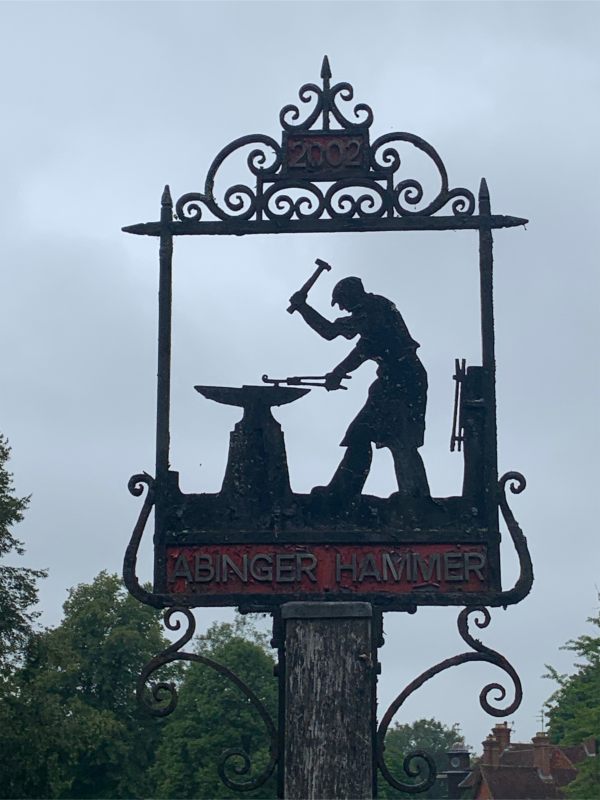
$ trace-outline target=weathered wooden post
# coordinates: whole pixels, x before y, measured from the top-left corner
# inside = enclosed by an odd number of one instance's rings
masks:
[[[292,602],[283,605],[281,611],[285,640],[285,666],[284,797],[290,800],[316,800],[322,798],[372,798],[374,771],[373,757],[375,710],[374,686],[376,666],[373,653],[373,611],[370,604],[361,602],[325,603]]]
[[[303,120],[299,106],[287,105],[280,111],[281,141],[264,134],[243,136],[223,148],[209,168],[202,191],[182,194],[173,206],[168,188],[162,196],[160,220],[127,226],[125,232],[158,237],[160,273],[156,453],[156,475],[138,474],[129,481],[133,495],[148,491],[125,556],[124,577],[128,589],[141,601],[164,609],[167,627],[178,631],[182,614],[188,625],[180,639],[146,665],[138,684],[139,697],[146,700],[145,684],[161,666],[176,660],[200,661],[230,679],[261,714],[270,741],[270,759],[260,775],[253,774],[243,739],[226,754],[218,772],[228,787],[243,790],[258,788],[278,769],[280,794],[290,799],[373,797],[378,771],[392,786],[407,792],[424,792],[436,779],[436,766],[426,752],[405,753],[401,780],[385,762],[385,734],[395,714],[413,691],[447,668],[471,661],[486,661],[503,669],[513,681],[514,699],[501,709],[487,700],[496,683],[481,690],[480,705],[495,717],[511,714],[521,702],[520,679],[506,659],[472,636],[467,623],[474,617],[479,629],[490,623],[489,606],[508,606],[525,598],[534,579],[526,541],[507,503],[506,490],[523,491],[526,480],[514,471],[497,480],[492,231],[526,224],[527,219],[491,213],[487,184],[481,183],[478,206],[471,190],[450,187],[446,167],[431,144],[409,132],[386,133],[371,142],[372,109],[363,102],[350,107],[354,92],[349,83],[334,84],[326,56],[321,69],[322,85],[305,84],[298,94],[303,104],[313,104]],[[463,490],[448,498],[432,498],[420,448],[424,442],[428,379],[414,340],[395,302],[365,289],[361,275],[337,278],[330,298],[343,315],[331,321],[307,302],[310,289],[332,267],[322,260],[303,286],[280,304],[292,315],[289,324],[306,324],[327,342],[338,337],[356,341],[344,359],[323,376],[263,377],[260,385],[194,387],[207,400],[240,408],[241,417],[230,434],[228,463],[219,493],[184,493],[169,460],[172,254],[174,236],[470,230],[479,234],[482,365],[468,366],[458,358],[451,449],[464,452]],[[316,486],[307,494],[292,492],[283,432],[271,409],[299,401],[316,387],[325,389],[334,414],[335,392],[366,360],[377,363],[377,375],[362,409],[345,431],[341,462],[327,486]],[[275,620],[280,706],[279,726],[250,687],[222,665],[183,649],[194,633],[193,607],[234,606],[245,612],[269,612]],[[406,686],[376,724],[376,681],[383,612],[414,611],[422,605],[464,606],[458,617],[458,633],[471,650],[436,664]],[[390,449],[399,490],[386,499],[362,492],[371,466],[373,445]],[[153,591],[143,589],[136,575],[137,552],[150,512],[155,511]],[[512,590],[501,589],[499,509],[520,560],[520,575]],[[416,148],[437,172],[440,190],[430,198],[420,181],[404,172],[403,149]],[[249,176],[216,196],[217,174],[226,159],[243,151]],[[149,705],[160,716],[174,711],[177,687],[155,683]],[[209,345],[213,350],[221,332],[216,329]]]

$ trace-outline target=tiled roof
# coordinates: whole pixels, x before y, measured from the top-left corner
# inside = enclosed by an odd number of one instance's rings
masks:
[[[573,768],[557,768],[552,770],[552,777],[558,787],[563,787],[574,780],[577,775],[577,771]]]
[[[475,767],[466,777],[459,785],[460,788],[469,788],[475,785],[479,777],[480,772],[479,767]]]
[[[525,747],[511,745],[501,753],[499,761],[501,767],[512,766],[519,767],[532,766],[533,762],[533,746]]]
[[[498,756],[498,766],[494,767],[479,762],[459,785],[461,789],[471,789],[471,796],[480,795],[482,782],[486,784],[488,791],[484,794],[495,800],[559,800],[565,797],[563,789],[577,777],[577,764],[597,752],[596,741],[593,737],[579,745],[570,746],[552,745],[546,737],[546,751],[545,762],[548,766],[549,775],[543,777],[541,772],[534,762],[535,746],[539,746],[538,741],[545,734],[538,734],[533,743],[510,743]]]
[[[492,798],[498,798],[503,800],[557,800],[564,796],[560,790],[553,781],[542,781],[538,770],[533,767],[502,767],[494,768],[483,766],[480,767],[483,778],[489,787]]]
[[[587,757],[586,751],[583,745],[574,745],[572,746],[561,746],[560,749],[574,765],[579,762],[583,760]]]
[[[586,753],[582,746],[566,747],[550,746],[550,776],[544,780],[538,768],[534,766],[534,750],[531,744],[513,743],[500,754],[498,768],[479,764],[460,785],[461,788],[476,788],[481,780],[485,781],[489,789],[491,797],[500,800],[553,800],[564,797],[562,788],[575,779],[577,772],[572,763],[582,760]]]

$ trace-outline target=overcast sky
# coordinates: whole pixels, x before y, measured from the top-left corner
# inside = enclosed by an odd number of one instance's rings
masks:
[[[596,3],[372,2],[51,2],[0,3],[1,143],[2,310],[3,374],[0,427],[12,444],[16,490],[33,498],[19,534],[27,546],[26,564],[51,570],[40,591],[43,624],[58,624],[67,589],[105,569],[117,572],[141,503],[125,489],[131,473],[153,469],[158,255],[157,240],[120,233],[121,226],[158,218],[161,189],[169,182],[175,195],[202,190],[206,171],[220,148],[240,135],[258,132],[280,138],[279,111],[305,82],[318,81],[323,54],[328,53],[334,79],[353,83],[356,101],[369,103],[374,110],[373,137],[395,130],[411,131],[432,143],[446,164],[451,185],[477,189],[481,176],[487,177],[493,211],[529,218],[528,227],[496,232],[495,287],[500,471],[521,470],[529,488],[510,503],[530,543],[536,578],[531,595],[518,606],[492,612],[492,625],[478,636],[513,662],[524,683],[524,702],[513,718],[517,740],[527,740],[539,727],[538,714],[554,685],[541,679],[545,662],[569,670],[572,658],[558,647],[586,630],[585,620],[598,606],[598,243],[598,122],[600,6]],[[321,257],[334,266],[310,294],[315,306],[328,314],[331,288],[342,276],[360,275],[367,289],[395,300],[420,347],[430,384],[424,457],[434,495],[460,493],[462,456],[448,452],[452,407],[454,357],[480,364],[476,232],[438,232],[179,239],[175,244],[172,438],[172,461],[185,491],[218,491],[237,410],[208,402],[193,391],[194,383],[236,385],[259,382],[262,374],[326,373],[348,352],[348,342],[324,342],[284,308]],[[338,445],[348,422],[362,405],[374,369],[365,364],[347,392],[316,392],[276,413],[284,426],[293,487],[299,492],[328,481],[342,453]],[[381,710],[424,668],[466,649],[455,629],[457,609],[432,608],[414,615],[386,614],[379,697]],[[434,716],[447,724],[458,722],[475,750],[494,723],[477,705],[481,686],[502,676],[491,666],[464,665],[419,690],[398,721]],[[387,496],[394,488],[390,454],[378,450],[366,491]],[[504,537],[504,585],[512,586],[516,573],[514,553]],[[198,611],[200,628],[232,612]],[[150,548],[146,546],[140,572],[151,576]]]

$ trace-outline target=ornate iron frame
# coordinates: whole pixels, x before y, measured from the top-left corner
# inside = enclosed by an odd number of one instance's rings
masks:
[[[203,192],[185,193],[173,204],[168,185],[162,195],[160,220],[123,227],[126,233],[159,237],[160,249],[156,470],[154,478],[144,472],[129,479],[129,492],[140,497],[144,484],[148,490],[124,558],[124,578],[127,588],[139,601],[165,610],[165,624],[171,630],[179,630],[180,622],[171,622],[176,611],[186,616],[187,632],[145,667],[138,682],[138,698],[160,717],[173,711],[178,698],[174,684],[153,684],[150,704],[143,689],[153,673],[165,664],[178,660],[200,662],[230,679],[257,708],[270,737],[270,762],[261,775],[238,783],[226,775],[226,762],[235,755],[242,757],[244,765],[232,768],[239,775],[249,773],[250,757],[240,749],[225,752],[218,771],[227,786],[245,791],[263,785],[278,763],[281,789],[282,749],[275,725],[258,697],[230,670],[206,657],[181,650],[194,635],[195,619],[181,596],[147,591],[135,575],[138,549],[150,513],[169,482],[169,457],[172,273],[173,236],[185,235],[235,235],[319,232],[437,230],[478,230],[479,246],[483,398],[488,409],[483,440],[487,451],[485,485],[498,489],[488,506],[490,529],[497,527],[499,507],[520,561],[520,576],[510,590],[465,595],[442,595],[438,602],[445,604],[468,605],[458,614],[459,634],[473,650],[448,659],[425,671],[402,691],[384,715],[376,735],[376,760],[383,777],[396,788],[409,792],[424,792],[435,781],[435,766],[427,753],[411,753],[405,757],[404,768],[409,777],[422,779],[416,784],[406,784],[391,775],[384,760],[384,737],[393,716],[412,692],[445,669],[471,661],[486,661],[503,669],[513,679],[515,698],[505,709],[491,707],[487,699],[490,692],[498,689],[500,702],[506,695],[505,688],[495,683],[484,687],[479,698],[483,709],[494,716],[506,716],[519,706],[522,693],[518,675],[506,659],[471,636],[467,628],[470,615],[479,611],[483,616],[477,627],[486,628],[491,618],[486,606],[506,606],[519,602],[530,592],[534,574],[525,538],[507,503],[506,484],[517,494],[525,488],[525,478],[517,472],[507,472],[499,481],[497,472],[492,230],[526,225],[527,219],[491,213],[489,190],[482,178],[477,199],[467,188],[450,188],[446,169],[436,150],[422,138],[406,132],[387,133],[370,144],[371,108],[362,102],[353,106],[350,119],[339,105],[354,100],[353,86],[344,82],[331,85],[331,70],[326,56],[321,69],[322,86],[309,82],[299,89],[300,103],[312,106],[302,121],[299,105],[286,105],[281,111],[282,144],[266,134],[242,136],[224,147],[208,169]],[[439,192],[428,200],[422,183],[411,177],[397,179],[402,163],[398,146],[411,145],[427,157],[438,172]],[[245,148],[252,148],[245,161],[256,188],[241,182],[228,187],[219,201],[215,192],[220,167],[226,159]],[[281,639],[275,636],[282,675],[284,655]],[[409,601],[401,610],[415,612],[417,604]],[[452,214],[438,215],[449,204]],[[274,609],[274,627],[278,629],[278,612]],[[461,430],[452,440],[461,441]]]

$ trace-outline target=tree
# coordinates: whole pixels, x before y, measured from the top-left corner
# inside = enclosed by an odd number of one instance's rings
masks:
[[[37,580],[46,576],[46,571],[19,567],[5,563],[0,563],[0,679],[17,663],[32,632],[33,621],[40,615],[33,609],[37,601]],[[11,451],[7,439],[0,434],[0,558],[3,562],[6,557],[13,557],[24,553],[23,543],[14,537],[11,528],[23,519],[23,515],[29,503],[30,497],[18,497],[14,494],[13,477],[7,468]]]
[[[547,665],[548,673],[543,677],[548,677],[558,682],[558,687],[546,703],[549,720],[549,734],[552,741],[557,744],[572,745],[580,744],[589,737],[596,737],[596,748],[600,742],[600,630],[597,635],[581,635],[576,639],[568,641],[562,649],[572,651],[583,661],[575,664],[575,671],[570,675],[560,674],[552,667]],[[566,792],[569,797],[587,799],[600,796],[600,755],[578,763],[578,777],[567,787]],[[600,614],[587,619],[596,629],[600,629]]]
[[[462,738],[459,727],[456,723],[449,727],[434,719],[420,719],[411,724],[397,724],[388,730],[385,741],[385,761],[392,775],[404,783],[413,783],[403,770],[403,761],[407,754],[421,749],[431,755],[435,762],[438,772],[443,770],[447,761],[446,753],[458,739]],[[384,799],[416,797],[423,798],[442,798],[446,796],[444,783],[438,779],[427,792],[417,795],[402,792],[391,786],[380,776],[378,782],[378,797]]]
[[[169,644],[161,632],[158,611],[143,605],[126,593],[118,576],[101,572],[91,584],[81,584],[71,590],[64,606],[64,619],[58,627],[36,635],[31,641],[22,666],[15,674],[0,710],[0,796],[16,798],[111,798],[140,797],[149,795],[148,769],[153,760],[163,722],[145,714],[138,708],[135,696],[136,679],[145,663]]]
[[[178,706],[168,719],[152,772],[154,780],[154,796],[185,798],[239,798],[240,794],[224,785],[218,776],[217,766],[225,750],[241,747],[252,758],[252,769],[248,776],[231,776],[239,781],[258,775],[268,762],[269,739],[263,722],[254,708],[235,685],[205,665],[191,664],[187,669],[179,690]],[[277,683],[273,675],[274,658],[269,651],[265,636],[257,631],[245,618],[239,616],[234,623],[213,624],[205,635],[199,638],[196,651],[226,665],[244,680],[264,703],[276,723],[277,717]],[[275,776],[257,790],[244,792],[244,796],[265,798],[276,797]]]

